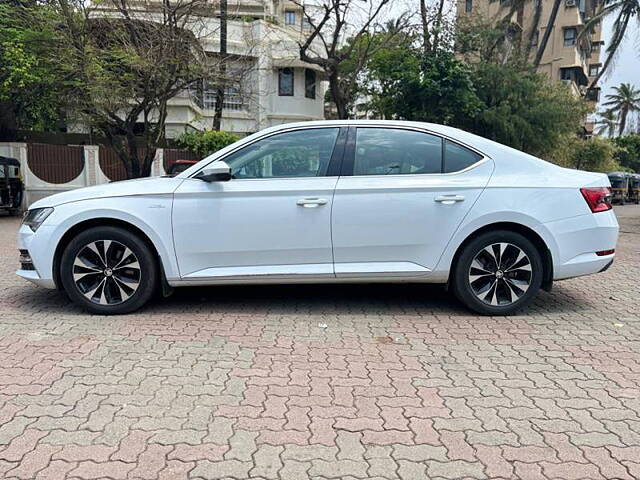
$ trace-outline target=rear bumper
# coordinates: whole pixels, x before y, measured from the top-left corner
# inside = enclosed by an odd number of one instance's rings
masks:
[[[559,280],[602,272],[606,270],[613,262],[615,255],[602,256],[602,257],[595,255],[595,253],[580,255],[556,269],[554,273],[554,280]]]
[[[557,250],[554,254],[554,280],[558,280],[601,272],[613,262],[615,254],[599,256],[594,252],[615,249],[618,237],[619,229],[618,222],[612,209],[608,211],[594,214],[581,215],[576,217],[543,224],[553,236],[556,242]]]

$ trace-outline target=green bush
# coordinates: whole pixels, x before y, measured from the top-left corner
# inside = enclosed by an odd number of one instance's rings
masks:
[[[625,136],[615,138],[614,141],[619,148],[616,154],[616,159],[621,166],[640,174],[640,133],[632,133]]]
[[[201,132],[186,132],[180,135],[176,141],[179,147],[190,151],[199,157],[203,158],[239,140],[238,136],[228,132],[212,130],[208,130]]]
[[[588,139],[583,139],[573,135],[566,135],[563,140],[560,147],[555,150],[548,160],[565,167],[598,172],[604,172],[620,170],[621,167],[616,160],[616,155],[619,149],[610,139],[599,137],[595,137]]]

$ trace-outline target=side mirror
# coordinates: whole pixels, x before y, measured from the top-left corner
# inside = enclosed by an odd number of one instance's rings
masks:
[[[232,178],[231,169],[227,163],[223,161],[217,161],[200,171],[195,177],[196,178],[208,182],[228,181]]]

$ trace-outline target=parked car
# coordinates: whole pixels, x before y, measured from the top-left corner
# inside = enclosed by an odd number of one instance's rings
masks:
[[[401,282],[445,283],[471,310],[487,315],[507,315],[528,304],[541,288],[550,289],[553,281],[605,271],[613,262],[619,227],[610,203],[609,181],[606,175],[562,168],[508,147],[457,129],[433,124],[386,121],[325,121],[276,126],[245,138],[221,150],[174,177],[133,180],[60,193],[32,204],[19,231],[21,265],[16,274],[46,288],[62,287],[76,303],[95,313],[110,314],[132,312],[147,303],[158,289],[168,292],[172,287],[248,283]]]
[[[198,162],[197,160],[186,160],[180,159],[173,162],[169,167],[166,173],[170,176],[175,176],[180,173],[186,170],[190,167]]]
[[[629,199],[628,197],[629,193],[629,183],[630,175],[625,172],[610,172],[607,174],[611,184],[612,199],[612,203],[618,203],[623,206]]]
[[[0,156],[0,210],[8,211],[12,215],[19,215],[23,196],[23,185],[20,172],[20,164],[17,159]]]

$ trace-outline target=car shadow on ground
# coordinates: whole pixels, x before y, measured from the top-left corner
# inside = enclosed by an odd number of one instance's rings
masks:
[[[169,298],[163,298],[159,296],[136,314],[141,316],[202,314],[273,315],[410,315],[469,316],[473,313],[464,308],[444,286],[425,284],[393,284],[254,285],[190,287],[177,288]],[[82,315],[88,314],[71,302],[63,292],[38,288],[30,285],[16,285],[10,298],[4,298],[4,311],[13,310],[13,305],[23,313],[45,312],[49,314]],[[591,301],[557,285],[552,293],[540,292],[532,304],[518,314],[529,316],[541,314],[564,314],[590,310],[593,306]]]

